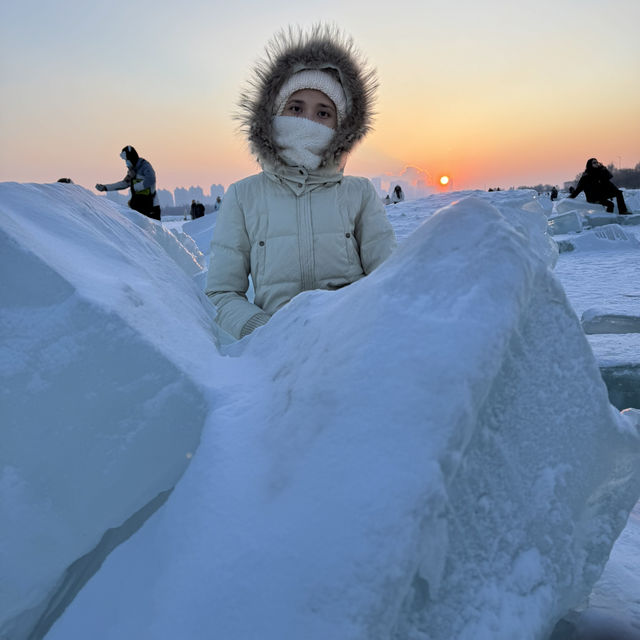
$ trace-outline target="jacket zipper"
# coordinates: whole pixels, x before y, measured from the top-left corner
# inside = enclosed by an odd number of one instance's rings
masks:
[[[299,243],[299,256],[301,271],[301,284],[302,290],[309,290],[315,287],[314,268],[313,233],[311,220],[310,191],[300,197],[296,198],[297,203]]]

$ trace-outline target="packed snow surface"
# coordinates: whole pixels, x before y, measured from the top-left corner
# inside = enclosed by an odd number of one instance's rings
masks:
[[[626,570],[640,538],[637,529],[625,529],[615,565],[605,563],[640,494],[640,445],[637,414],[612,408],[592,348],[556,274],[580,251],[562,254],[546,232],[549,207],[530,192],[444,194],[387,208],[401,247],[372,275],[338,292],[317,291],[302,293],[247,339],[220,351],[214,348],[210,306],[200,290],[215,215],[194,221],[175,233],[72,185],[0,185],[1,254],[14,277],[3,284],[0,322],[10,338],[2,360],[3,410],[9,418],[0,438],[2,531],[0,633],[26,638],[38,625],[63,576],[77,580],[69,565],[98,546],[102,535],[175,485],[165,505],[111,554],[47,634],[47,639],[114,638],[494,639],[546,639],[559,618],[589,601],[610,613],[634,585]],[[624,351],[623,335],[609,335],[619,352]]]
[[[0,321],[3,338],[0,353],[2,424],[0,434],[0,637],[21,638],[44,611],[60,586],[61,576],[74,561],[94,549],[108,529],[117,527],[158,495],[174,486],[196,448],[211,403],[199,381],[204,374],[203,354],[216,352],[211,333],[211,316],[192,280],[202,269],[200,251],[192,254],[162,227],[131,211],[120,211],[78,187],[60,184],[43,186],[2,184],[0,188],[0,259],[2,266]],[[189,334],[184,333],[183,316],[190,317]]]

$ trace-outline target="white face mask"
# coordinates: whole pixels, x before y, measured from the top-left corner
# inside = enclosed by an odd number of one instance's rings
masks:
[[[309,170],[314,170],[318,168],[322,159],[322,155],[335,135],[335,131],[328,127],[305,118],[301,118],[282,116],[277,116],[273,118],[274,141],[278,147],[278,152],[281,158],[290,166],[301,166]]]

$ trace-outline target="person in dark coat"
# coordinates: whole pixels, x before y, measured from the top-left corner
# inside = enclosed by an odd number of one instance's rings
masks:
[[[190,213],[191,219],[196,219],[205,215],[205,208],[204,204],[192,200],[191,208],[190,209]]]
[[[552,201],[557,199],[558,195],[558,191],[556,187],[554,186],[551,191],[550,194],[550,198]]]
[[[134,147],[128,145],[122,149],[120,156],[125,161],[128,170],[126,175],[122,181],[110,184],[96,184],[95,188],[99,191],[109,191],[127,189],[131,189],[131,198],[128,203],[129,207],[155,220],[161,220],[161,211],[156,190],[156,175],[152,166],[145,158],[140,158]]]
[[[585,170],[580,178],[576,188],[568,197],[573,199],[583,191],[584,191],[587,202],[604,205],[608,213],[613,213],[614,209],[613,202],[609,199],[615,197],[617,202],[619,214],[628,214],[622,191],[611,182],[612,175],[610,171],[595,158],[591,158],[587,161]]]

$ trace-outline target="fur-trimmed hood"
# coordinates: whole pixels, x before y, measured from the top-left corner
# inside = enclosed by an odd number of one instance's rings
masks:
[[[335,27],[320,24],[307,32],[291,27],[287,30],[277,33],[267,46],[264,57],[258,62],[246,89],[240,97],[238,119],[241,123],[241,129],[247,136],[251,150],[263,166],[275,168],[284,166],[274,142],[273,121],[276,99],[282,86],[291,75],[305,69],[319,69],[334,74],[341,84],[346,95],[346,115],[337,128],[336,133],[322,157],[320,168],[339,168],[355,145],[371,130],[372,125],[374,96],[377,86],[375,71],[370,68],[357,50],[351,38],[343,34]]]

